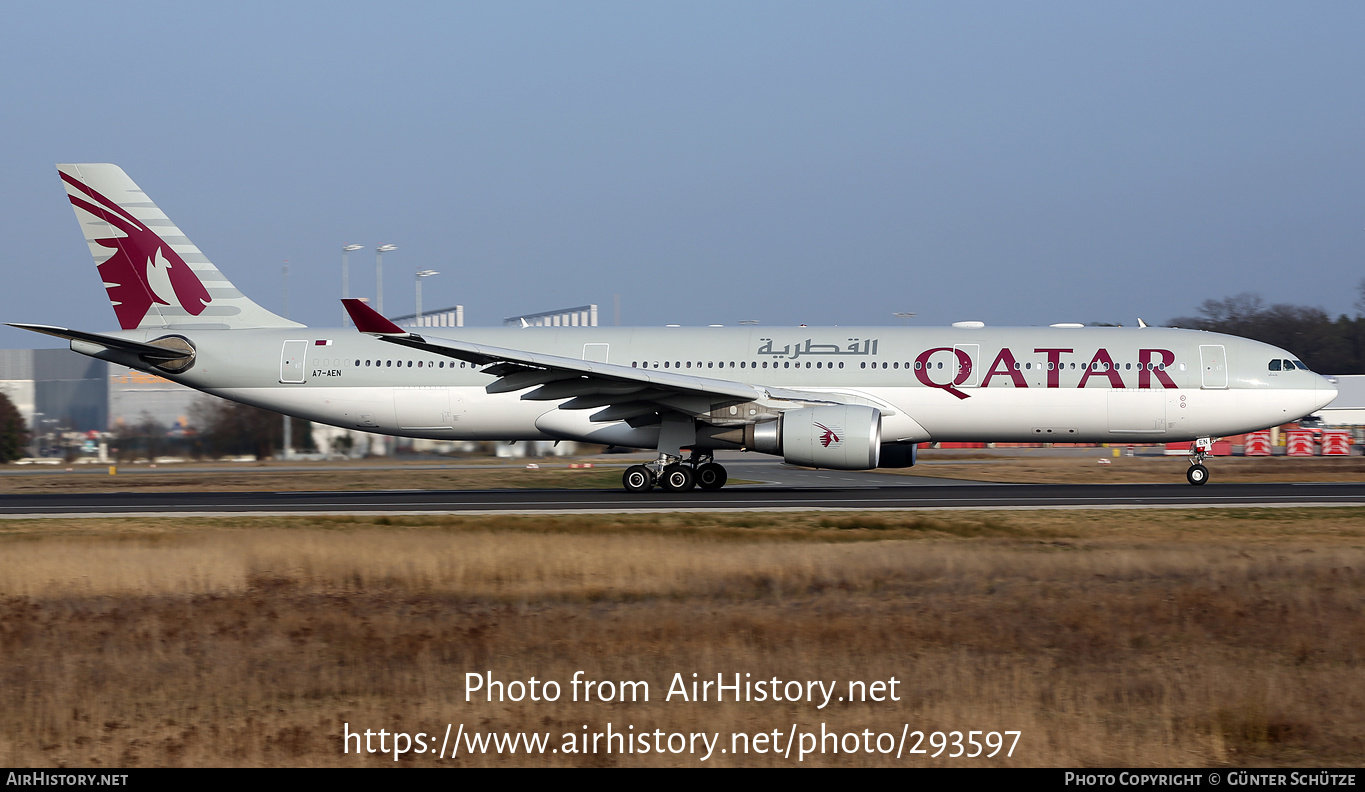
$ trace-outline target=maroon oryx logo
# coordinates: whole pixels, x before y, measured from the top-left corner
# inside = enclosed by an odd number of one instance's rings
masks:
[[[154,232],[106,197],[65,173],[61,173],[62,179],[85,196],[69,195],[73,205],[108,223],[111,228],[110,236],[96,239],[98,244],[113,251],[113,255],[97,267],[122,328],[136,329],[154,304],[170,305],[172,296],[188,314],[198,316],[212,299],[206,288],[182,258]],[[125,235],[119,237],[114,229]]]
[[[816,421],[814,425],[824,430],[820,438],[820,442],[823,447],[827,448],[832,444],[837,444],[841,442],[840,437],[836,434],[834,430]]]

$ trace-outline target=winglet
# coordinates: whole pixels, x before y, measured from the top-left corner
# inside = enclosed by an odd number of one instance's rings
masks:
[[[411,336],[410,332],[399,327],[368,306],[361,299],[342,299],[343,305],[358,330],[363,333],[384,336]]]

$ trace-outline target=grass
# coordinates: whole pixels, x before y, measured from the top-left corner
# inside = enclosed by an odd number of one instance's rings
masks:
[[[1022,729],[1015,756],[985,764],[1093,766],[1358,765],[1365,754],[1365,508],[1302,508],[950,513],[776,513],[567,516],[280,517],[0,521],[0,672],[7,704],[0,712],[0,761],[19,766],[267,765],[392,765],[392,759],[341,753],[341,726],[440,734],[448,722],[482,730],[582,732],[582,726],[720,732],[826,727],[836,731]],[[695,704],[661,700],[674,673],[800,680],[900,680],[900,702],[812,705],[765,702]],[[568,680],[580,669],[590,679],[649,681],[649,703],[464,701],[464,673],[490,671],[501,680]],[[589,755],[405,757],[400,764],[698,764],[692,756]],[[807,757],[806,764],[971,764],[979,761],[843,754]],[[723,756],[706,764],[792,764],[774,755]]]
[[[449,490],[541,488],[564,489],[602,489],[622,486],[620,468],[569,469],[566,463],[543,463],[540,469],[526,469],[523,464],[484,468],[452,466],[435,468],[417,466],[369,469],[339,464],[318,464],[316,470],[291,470],[281,473],[268,464],[227,471],[195,469],[194,465],[179,469],[164,466],[155,470],[139,465],[135,472],[120,466],[116,475],[108,475],[106,467],[34,472],[0,476],[0,494],[33,494],[135,491],[177,492],[219,491],[274,491],[284,487],[292,491]]]

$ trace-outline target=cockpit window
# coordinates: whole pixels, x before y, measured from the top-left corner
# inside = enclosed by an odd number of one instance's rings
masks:
[[[1269,371],[1282,371],[1281,360],[1276,359],[1269,362]]]
[[[1301,361],[1295,359],[1293,362],[1294,367],[1301,370],[1308,371],[1308,367]]]

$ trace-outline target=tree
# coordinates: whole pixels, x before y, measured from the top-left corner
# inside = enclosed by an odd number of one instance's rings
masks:
[[[21,414],[8,397],[0,392],[0,463],[10,462],[25,456],[29,440],[29,433]]]
[[[253,454],[260,459],[273,457],[282,446],[283,428],[281,414],[226,400],[216,400],[211,402],[201,402],[192,408],[191,419],[201,442],[200,452],[213,456]],[[313,451],[311,422],[296,419],[291,422],[292,447],[301,451]]]
[[[1226,298],[1205,300],[1198,309],[1199,316],[1174,318],[1170,323],[1176,326],[1217,332],[1249,338],[1282,348],[1297,356],[1314,371],[1331,374],[1365,374],[1365,344],[1365,317],[1351,318],[1343,315],[1334,321],[1321,308],[1283,304],[1266,305],[1257,293],[1241,293]],[[1360,300],[1365,303],[1365,290]]]

